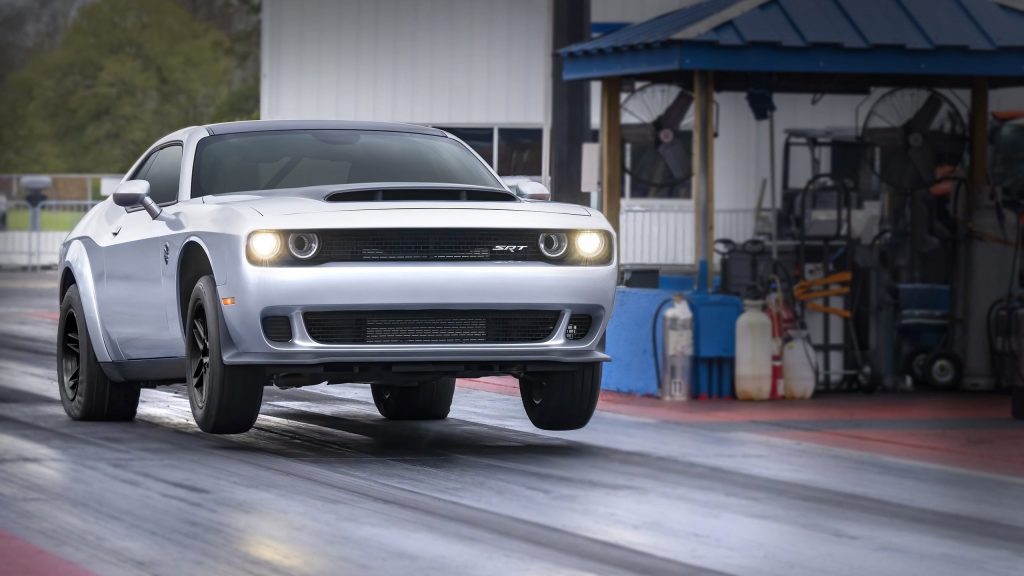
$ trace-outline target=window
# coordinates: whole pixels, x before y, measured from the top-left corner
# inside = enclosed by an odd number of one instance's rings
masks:
[[[399,132],[344,130],[283,130],[219,135],[202,138],[197,147],[192,191],[193,197],[237,192],[381,182],[435,183],[495,187],[499,184],[482,164],[459,143],[447,137]]]
[[[493,128],[460,128],[436,127],[449,133],[463,141],[479,155],[489,166],[493,166],[494,134]]]
[[[147,180],[150,185],[149,197],[157,204],[167,204],[177,201],[182,157],[182,146],[174,145],[160,149],[149,156],[137,172],[133,175],[132,179]]]
[[[543,131],[539,129],[507,128],[499,128],[498,133],[498,158],[497,173],[502,176],[542,176],[542,167]]]

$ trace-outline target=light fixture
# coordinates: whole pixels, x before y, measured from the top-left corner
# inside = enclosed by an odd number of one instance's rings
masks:
[[[289,235],[288,242],[289,250],[293,256],[301,260],[307,260],[315,256],[319,248],[319,237],[316,233],[306,232],[300,233],[293,233]]]
[[[280,240],[277,234],[273,232],[263,231],[259,231],[250,235],[248,244],[252,255],[263,260],[268,260],[276,256],[280,249]]]
[[[551,259],[557,259],[564,256],[568,248],[568,241],[566,233],[540,233],[538,244],[541,251],[544,256]]]
[[[604,248],[604,238],[601,233],[590,231],[576,233],[575,240],[576,249],[579,255],[585,258],[593,258],[601,254]]]

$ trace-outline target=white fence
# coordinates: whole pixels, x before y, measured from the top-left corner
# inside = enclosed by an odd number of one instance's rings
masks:
[[[624,264],[687,265],[695,264],[695,217],[692,204],[676,202],[645,203],[624,203],[620,216],[620,262]],[[753,237],[755,225],[755,209],[727,209],[715,211],[714,229],[716,238],[730,238],[738,243]]]
[[[623,204],[620,221],[620,261],[624,264],[681,265],[695,264],[694,229],[695,223],[692,205],[687,202],[649,202]],[[0,232],[0,267],[47,267],[56,265],[61,243],[75,223],[94,203],[88,202],[49,201],[42,204],[40,216],[42,231],[33,232],[27,231],[28,207],[22,202],[10,202],[8,208],[7,230]],[[715,238],[729,238],[739,242],[753,237],[755,212],[751,209],[726,209],[715,212]]]
[[[47,201],[40,204],[38,230],[32,230],[32,211],[25,201],[9,201],[0,226],[0,267],[34,268],[55,266],[58,260],[60,245],[77,222],[96,202],[87,201]]]
[[[25,268],[52,267],[57,265],[60,247],[63,241],[68,236],[68,231],[2,231],[0,235],[0,267],[14,267]]]

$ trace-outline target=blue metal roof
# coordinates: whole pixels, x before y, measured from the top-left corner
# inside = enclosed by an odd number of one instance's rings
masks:
[[[560,50],[566,80],[618,75],[637,75],[674,70],[715,70],[828,73],[1024,76],[1024,12],[1009,6],[1014,0],[707,0]]]

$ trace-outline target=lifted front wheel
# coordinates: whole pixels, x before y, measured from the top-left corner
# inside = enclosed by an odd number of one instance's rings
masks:
[[[602,367],[599,363],[577,365],[572,369],[563,371],[537,372],[530,373],[520,378],[520,392],[522,401],[527,414],[534,426],[546,430],[572,430],[584,427],[589,421],[595,410],[600,391]]]

